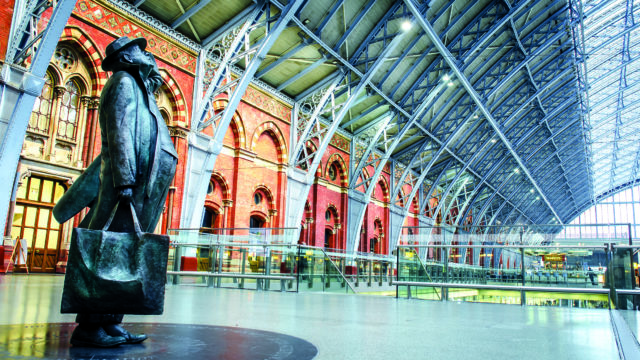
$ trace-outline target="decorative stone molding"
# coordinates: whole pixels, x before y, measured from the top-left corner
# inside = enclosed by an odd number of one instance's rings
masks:
[[[202,47],[197,43],[164,24],[157,19],[125,1],[117,0],[106,0],[107,3],[111,4],[120,10],[137,19],[156,30],[170,37],[184,46],[195,52],[199,52]]]
[[[182,138],[186,139],[188,135],[188,130],[178,127],[173,126],[169,126],[168,128],[170,136],[175,137]]]
[[[54,98],[59,98],[63,96],[66,90],[67,89],[63,86],[56,86],[53,88]]]
[[[85,96],[81,96],[80,99],[83,105],[89,110],[94,110],[98,109],[99,105],[99,98],[97,97]]]

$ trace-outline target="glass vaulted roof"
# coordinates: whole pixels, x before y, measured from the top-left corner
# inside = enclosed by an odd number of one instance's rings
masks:
[[[577,39],[576,49],[583,61],[579,69],[579,74],[587,134],[587,145],[590,149],[591,169],[595,196],[634,181],[638,176],[638,165],[640,150],[640,60],[640,27],[636,21],[640,21],[640,0],[630,1],[583,1],[580,7],[583,14],[582,22],[578,24],[581,38]]]

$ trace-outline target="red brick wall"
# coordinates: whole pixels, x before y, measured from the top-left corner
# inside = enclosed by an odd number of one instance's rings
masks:
[[[217,158],[214,171],[217,188],[215,193],[207,197],[209,203],[219,209],[224,209],[223,200],[231,200],[231,207],[226,209],[226,222],[221,226],[241,228],[249,226],[249,219],[252,213],[275,214],[269,210],[278,210],[268,227],[283,227],[287,181],[285,170],[288,160],[290,124],[290,109],[272,97],[254,88],[249,88],[238,108],[224,139],[225,150]],[[322,158],[317,177],[322,180],[312,186],[308,197],[311,215],[314,220],[309,229],[311,245],[324,246],[325,228],[335,230],[335,246],[344,248],[346,241],[348,211],[347,178],[349,161],[348,140],[336,135]],[[374,224],[377,219],[382,225],[381,252],[386,253],[389,239],[389,208],[379,204],[389,202],[389,174],[384,171],[372,197],[378,201],[368,204],[364,221],[364,249],[369,249],[369,239],[380,235]],[[165,220],[164,226],[178,229],[182,212],[182,202],[188,150],[187,140],[183,137],[174,137],[175,146],[180,157],[172,191],[167,204],[172,218]],[[77,7],[67,25],[77,27],[89,38],[102,58],[107,45],[119,35],[102,22],[91,21],[88,11]],[[180,66],[160,56],[156,56],[160,68],[166,70],[175,81],[174,93],[179,92],[185,101],[186,120],[190,121],[194,86],[194,75],[184,66]],[[13,0],[0,0],[0,24],[10,25]],[[100,153],[101,142],[98,128],[92,149],[86,149],[91,159]],[[260,205],[254,205],[253,194],[257,189],[270,196]],[[334,161],[340,167],[335,181],[329,178],[328,169]],[[324,214],[331,207],[337,213],[327,221]],[[0,57],[5,55],[6,35],[0,44]],[[417,219],[408,216],[405,225],[418,225]],[[217,111],[221,111],[226,104],[222,96]],[[84,4],[90,4],[93,14],[97,5],[88,0]],[[367,173],[372,175],[376,169],[369,167]],[[407,193],[412,190],[408,186],[403,190]],[[96,66],[100,65],[101,59],[96,59]],[[341,224],[339,230],[335,223]],[[410,211],[414,212],[413,204]]]
[[[9,28],[10,30],[15,0],[0,0],[0,28],[4,29],[3,31],[3,35],[0,36],[0,61],[4,61],[5,59],[9,38]]]

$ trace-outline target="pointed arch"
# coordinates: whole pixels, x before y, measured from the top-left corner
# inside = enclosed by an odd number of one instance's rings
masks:
[[[237,148],[246,149],[246,131],[240,114],[236,111],[233,115],[231,120],[230,127],[234,135],[234,146]],[[226,107],[228,103],[228,99],[224,98],[219,98],[214,100],[212,106],[216,114],[222,112]]]
[[[386,178],[384,176],[380,176],[382,177],[379,177],[378,184],[380,184],[382,191],[382,201],[387,202],[391,201],[390,200],[390,188]]]
[[[83,30],[75,26],[67,26],[63,31],[59,42],[72,42],[75,44],[74,48],[82,51],[88,62],[88,66],[91,77],[91,88],[86,90],[90,95],[96,97],[99,95],[107,81],[107,73],[100,68],[104,57],[100,52],[93,41],[87,36]]]
[[[223,200],[231,200],[231,193],[229,185],[224,176],[220,173],[216,171],[215,170],[212,174],[212,179],[216,181],[216,182],[220,184],[223,196]]]
[[[331,212],[333,217],[334,217],[334,223],[338,224],[339,222],[340,224],[340,214],[336,206],[332,203],[330,203],[327,207],[327,211],[329,211]]]
[[[254,132],[250,146],[249,150],[254,152],[258,141],[261,135],[265,132],[270,133],[273,137],[276,143],[277,157],[278,163],[282,164],[287,162],[287,154],[286,143],[283,135],[281,131],[277,125],[272,121],[266,121],[258,126]]]
[[[273,195],[272,191],[267,186],[263,184],[258,184],[254,189],[253,194],[254,194],[259,191],[265,194],[267,198],[267,200],[269,204],[269,209],[274,209],[276,205],[275,201],[275,197]]]
[[[188,123],[189,115],[185,100],[183,96],[183,93],[178,83],[168,71],[164,69],[159,69],[163,80],[162,87],[166,89],[167,92],[172,99],[171,104],[172,117],[173,121],[184,126],[189,126],[189,121]]]
[[[329,178],[328,170],[333,163],[336,163],[339,171],[340,177],[340,184],[343,188],[348,186],[348,173],[346,164],[342,156],[338,153],[333,153],[329,158],[326,164],[325,169],[325,178]]]

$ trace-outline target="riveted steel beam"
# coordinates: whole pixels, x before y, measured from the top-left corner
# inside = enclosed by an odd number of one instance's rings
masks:
[[[552,212],[559,218],[551,204],[542,191],[535,180],[531,176],[528,169],[519,156],[512,147],[510,141],[506,138],[501,129],[474,88],[470,83],[466,76],[460,69],[443,43],[433,28],[418,11],[413,0],[403,0],[407,5],[418,21],[420,25],[430,38],[455,74],[456,78],[461,82],[484,116],[494,129],[494,130],[509,151],[529,180],[534,186]]]

